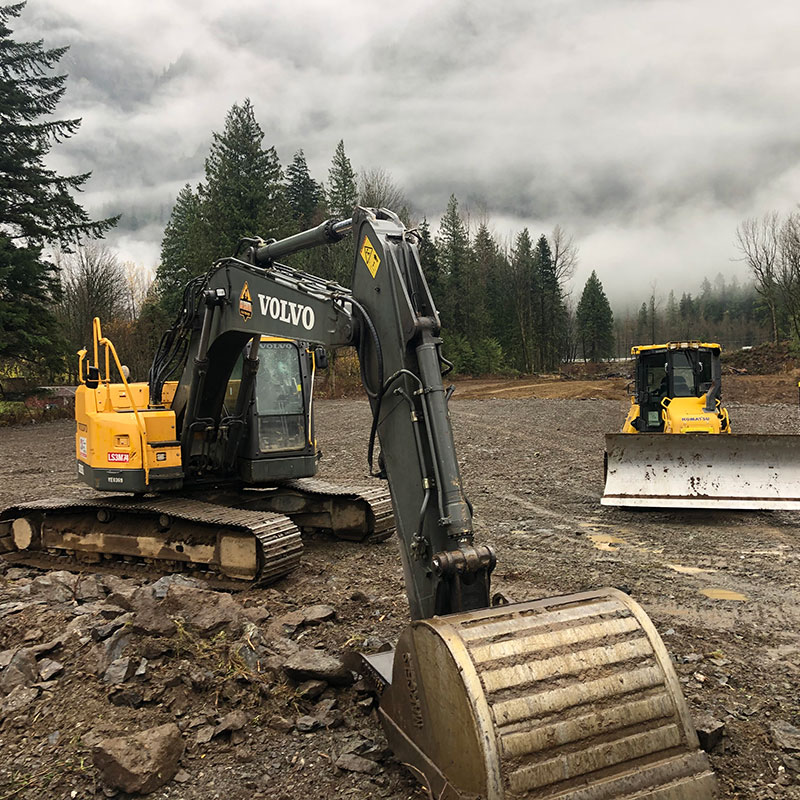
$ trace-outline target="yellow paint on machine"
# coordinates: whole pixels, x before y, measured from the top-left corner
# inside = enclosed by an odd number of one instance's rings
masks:
[[[381,262],[377,252],[366,234],[360,250],[360,255],[373,278],[375,278]]]

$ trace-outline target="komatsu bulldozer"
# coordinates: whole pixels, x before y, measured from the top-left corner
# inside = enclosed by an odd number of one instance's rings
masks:
[[[112,362],[121,368],[112,345],[98,333],[98,351],[85,359],[76,442],[79,468],[96,486],[120,477],[131,491],[159,491],[160,495],[98,504],[68,531],[73,545],[115,537],[150,538],[152,549],[197,547],[191,558],[213,560],[223,569],[249,570],[292,550],[291,534],[271,526],[269,513],[243,512],[180,495],[170,501],[165,488],[207,479],[212,493],[216,473],[227,474],[234,463],[243,475],[257,477],[265,446],[309,436],[290,382],[286,403],[295,405],[297,426],[278,424],[264,410],[275,407],[278,379],[268,381],[274,396],[259,401],[257,378],[276,350],[288,354],[298,341],[308,342],[308,348],[354,345],[372,412],[368,462],[372,468],[375,439],[380,443],[380,471],[388,478],[411,620],[393,652],[351,657],[379,696],[379,717],[392,749],[423,785],[429,797],[444,800],[708,800],[715,796],[715,780],[698,740],[668,654],[651,621],[632,598],[613,588],[491,607],[490,579],[497,559],[492,546],[476,542],[471,505],[464,494],[442,378],[449,365],[442,355],[439,317],[420,266],[417,235],[388,210],[355,208],[352,219],[327,223],[279,241],[251,241],[234,256],[217,261],[188,293],[183,322],[168,336],[155,361],[146,390],[103,382]],[[287,267],[278,260],[306,248],[335,243],[352,232],[355,265],[348,289]],[[16,548],[46,546],[51,532],[66,536],[57,507],[31,511],[32,504],[14,512],[10,535]],[[184,364],[178,384],[168,384],[174,358]],[[248,425],[253,402],[258,425]]]
[[[632,347],[631,353],[635,359],[635,390],[621,433],[605,436],[605,488],[601,504],[620,507],[749,509],[754,510],[800,510],[800,462],[797,455],[800,437],[780,434],[733,434],[729,415],[721,400],[721,345],[715,343],[684,341]]]

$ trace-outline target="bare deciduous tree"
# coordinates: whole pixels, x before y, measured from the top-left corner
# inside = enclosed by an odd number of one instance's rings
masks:
[[[76,247],[74,252],[57,251],[53,256],[59,269],[62,287],[62,297],[57,313],[68,341],[73,347],[80,347],[91,340],[92,320],[96,316],[108,322],[127,316],[127,286],[125,272],[116,254],[105,246],[93,242]]]
[[[563,286],[573,277],[578,263],[578,249],[573,237],[567,234],[558,223],[551,233],[551,248],[553,265],[559,284]]]
[[[373,168],[369,170],[362,169],[358,177],[358,191],[360,204],[366,207],[387,208],[396,212],[406,221],[410,215],[410,205],[402,190],[394,180],[389,172],[381,168]]]
[[[779,218],[777,212],[770,212],[759,218],[751,218],[742,222],[736,231],[737,246],[754,277],[756,289],[765,301],[770,312],[773,342],[778,344],[777,306],[779,290],[776,271],[778,266],[780,230]]]

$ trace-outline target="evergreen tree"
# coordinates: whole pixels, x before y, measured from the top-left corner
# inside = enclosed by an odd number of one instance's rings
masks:
[[[666,338],[670,340],[680,338],[680,316],[678,304],[675,297],[674,291],[671,290],[668,297],[665,315],[666,329],[667,329]]]
[[[232,253],[241,237],[278,237],[290,232],[282,169],[274,147],[263,148],[264,132],[256,120],[253,107],[248,98],[240,105],[234,104],[227,114],[223,133],[213,133],[213,141],[205,166],[205,182],[199,186],[202,250],[205,263],[198,265],[198,272],[204,270],[217,258]]]
[[[566,318],[566,310],[550,246],[546,237],[541,234],[534,252],[534,260],[536,275],[536,294],[538,299],[536,335],[538,342],[537,368],[542,370],[551,371],[558,368],[561,354],[560,349],[565,334]]]
[[[460,214],[456,197],[451,195],[445,214],[441,221],[436,243],[438,261],[445,289],[441,311],[444,325],[454,334],[468,335],[472,315],[465,298],[469,276],[471,255],[468,235],[465,224]]]
[[[649,322],[649,316],[647,304],[643,302],[639,310],[637,318],[636,331],[637,344],[643,344],[648,336]]]
[[[424,218],[418,228],[419,237],[418,250],[422,270],[427,282],[432,297],[438,309],[438,305],[442,300],[440,268],[436,246],[431,235],[430,226],[426,218]]]
[[[509,283],[513,300],[516,333],[518,345],[514,360],[516,366],[524,372],[533,372],[535,368],[536,336],[537,318],[535,301],[537,292],[534,250],[528,229],[524,228],[516,237],[510,260],[510,279]]]
[[[311,227],[315,221],[319,211],[324,205],[324,194],[322,186],[311,177],[303,150],[299,149],[295,154],[292,162],[286,169],[286,197],[294,220],[299,223],[300,229],[305,229]]]
[[[187,183],[179,193],[163,235],[161,250],[161,259],[156,271],[156,289],[161,309],[173,316],[180,307],[184,287],[191,277],[209,265],[203,259],[198,247],[200,236],[200,202],[198,196]]]
[[[614,327],[612,310],[596,272],[593,270],[585,285],[576,311],[579,334],[584,358],[594,362],[610,357],[613,353],[614,347]]]
[[[67,248],[84,237],[100,237],[118,221],[116,217],[94,222],[73,198],[73,193],[81,190],[91,173],[63,177],[44,163],[53,145],[75,134],[80,126],[80,119],[56,120],[51,118],[65,90],[66,75],[51,74],[68,47],[45,49],[42,42],[16,42],[8,22],[21,14],[25,2],[0,8],[0,193],[0,359],[36,362],[43,358],[54,368],[58,362],[60,334],[49,307],[59,295],[59,281],[56,267],[42,256],[42,247],[48,244],[59,244]]]
[[[336,148],[328,174],[327,204],[331,214],[336,218],[343,219],[350,217],[358,199],[356,176],[351,163],[345,152],[343,140],[340,140]]]

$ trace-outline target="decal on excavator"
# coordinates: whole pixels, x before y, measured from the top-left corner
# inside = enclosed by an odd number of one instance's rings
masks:
[[[360,251],[360,254],[373,278],[375,278],[381,262],[379,257],[374,247],[366,234]]]
[[[313,308],[283,299],[262,294],[258,294],[261,315],[270,317],[274,320],[290,324],[296,327],[301,324],[307,331],[311,331],[315,324],[315,314]]]
[[[239,300],[239,312],[245,322],[249,320],[252,316],[252,300],[247,281],[245,282],[242,289]]]

